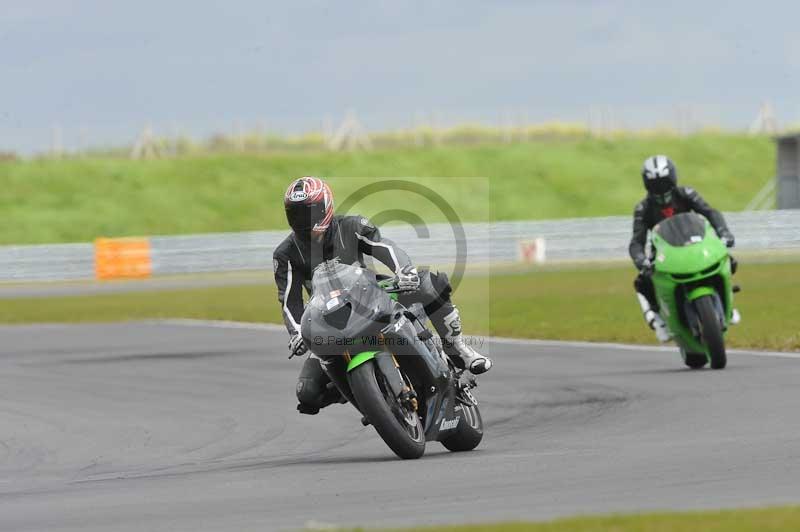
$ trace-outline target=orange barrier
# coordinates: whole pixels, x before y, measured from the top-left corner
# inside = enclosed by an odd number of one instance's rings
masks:
[[[150,243],[148,238],[97,238],[94,243],[95,275],[97,279],[102,280],[128,278],[142,278],[149,277],[152,273],[152,265]]]

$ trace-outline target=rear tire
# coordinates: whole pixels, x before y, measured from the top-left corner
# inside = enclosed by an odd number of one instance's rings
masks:
[[[701,332],[701,337],[709,352],[712,369],[721,369],[725,368],[727,361],[726,352],[721,324],[715,308],[714,300],[713,296],[707,295],[699,298],[694,301],[695,308],[697,310]]]
[[[398,418],[397,411],[399,403],[390,405],[391,395],[383,381],[383,375],[377,370],[375,362],[371,360],[360,365],[348,374],[350,385],[354,396],[362,412],[373,426],[384,441],[399,458],[406,459],[415,459],[421,457],[425,450],[425,439],[424,428],[416,411],[406,413],[408,421],[402,421]]]
[[[483,426],[481,414],[477,406],[472,404],[468,405],[462,403],[461,417],[458,426],[453,434],[441,441],[444,447],[451,451],[456,452],[469,451],[474,449],[481,442],[483,435]]]

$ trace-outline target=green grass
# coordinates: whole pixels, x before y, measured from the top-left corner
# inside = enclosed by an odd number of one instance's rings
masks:
[[[117,293],[97,295],[33,298],[5,299],[0,301],[0,323],[20,324],[24,323],[66,322],[70,323],[91,322],[109,322],[140,319],[179,318],[207,319],[278,323],[282,320],[274,286],[260,284],[240,286],[224,286],[207,288]]]
[[[769,138],[707,133],[686,137],[664,136],[621,136],[609,140],[582,136],[542,139],[530,143],[422,148],[396,148],[352,153],[300,152],[254,155],[197,156],[147,161],[105,158],[0,162],[0,210],[3,214],[0,244],[89,241],[98,236],[124,236],[271,229],[285,228],[281,199],[289,179],[303,175],[333,176],[332,183],[340,201],[371,178],[421,176],[420,182],[440,192],[465,221],[528,219],[628,214],[643,194],[638,170],[644,157],[664,151],[677,161],[682,181],[699,189],[714,206],[727,210],[741,210],[774,172],[774,149]],[[398,203],[396,196],[376,196],[357,209],[370,216]],[[443,220],[437,209],[423,200],[414,202],[414,209],[426,222]],[[436,177],[489,177],[490,186],[478,180],[435,179]],[[343,177],[369,178],[354,181]]]
[[[466,333],[529,338],[646,343],[654,343],[652,332],[644,324],[632,288],[633,273],[632,268],[605,266],[599,269],[547,270],[487,277],[471,276],[465,278],[453,297],[463,313]],[[282,323],[273,285],[253,285],[83,296],[60,297],[44,299],[5,299],[0,306],[0,323],[47,322],[87,322],[172,317]],[[737,306],[743,314],[743,322],[731,330],[726,341],[731,347],[789,350],[800,350],[800,331],[797,326],[797,316],[800,312],[800,284],[797,280],[798,263],[754,264],[743,263],[735,279],[744,289],[737,297]]]
[[[644,324],[632,287],[634,272],[629,268],[608,267],[600,270],[584,269],[572,271],[546,271],[529,274],[501,276],[491,279],[491,333],[502,336],[635,343],[654,343],[653,334]],[[730,346],[785,350],[800,349],[800,331],[797,320],[800,309],[800,283],[797,278],[798,263],[768,264],[751,264],[743,263],[734,280],[744,288],[736,297],[736,304],[743,316],[743,322],[731,330],[725,340]],[[476,310],[481,303],[472,301],[468,291],[459,295],[461,299],[467,298]]]
[[[402,532],[603,532],[776,532],[800,530],[800,506],[787,506],[771,508],[692,512],[658,513],[569,518],[537,523],[508,523],[476,525],[424,527],[409,529],[402,529]]]

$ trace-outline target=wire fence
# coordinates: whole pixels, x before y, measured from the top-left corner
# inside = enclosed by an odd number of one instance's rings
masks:
[[[103,156],[136,157],[168,157],[193,153],[263,153],[276,151],[411,146],[419,147],[446,144],[504,143],[525,142],[543,138],[617,135],[621,133],[636,134],[686,135],[704,131],[726,131],[773,135],[781,130],[772,105],[766,102],[759,108],[753,107],[753,121],[742,120],[740,110],[723,105],[690,102],[673,105],[591,105],[563,109],[518,107],[471,109],[442,108],[417,110],[387,109],[371,112],[351,110],[317,117],[291,115],[264,117],[251,116],[233,119],[227,124],[208,124],[200,120],[166,121],[130,126],[114,123],[53,124],[49,130],[27,130],[23,136],[18,129],[0,128],[0,160],[33,155],[57,157]],[[781,122],[791,124],[797,121],[789,119]]]
[[[461,258],[467,266],[508,265],[526,259],[524,247],[532,242],[545,243],[547,261],[584,261],[626,259],[633,221],[629,216],[574,219],[485,223],[468,223],[463,225],[463,238],[448,224],[432,224],[423,228],[406,226],[385,226],[381,232],[402,246],[418,265],[453,266]],[[272,270],[272,251],[287,235],[287,231],[258,231],[249,232],[150,237],[149,241],[152,276],[166,275],[263,270]],[[96,277],[95,246],[90,243],[0,247],[0,282],[59,281],[90,280]],[[726,218],[737,239],[737,250],[775,252],[800,249],[800,210],[727,213]]]

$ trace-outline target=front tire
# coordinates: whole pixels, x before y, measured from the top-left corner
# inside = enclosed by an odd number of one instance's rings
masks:
[[[410,411],[395,399],[385,382],[383,376],[373,360],[369,360],[351,371],[348,376],[353,394],[362,412],[373,426],[384,441],[399,458],[406,459],[415,459],[420,457],[424,454],[425,446],[425,439],[424,428],[416,411]]]
[[[727,359],[721,323],[716,310],[713,296],[707,295],[694,300],[694,304],[698,314],[701,336],[702,340],[708,349],[711,363],[710,365],[712,369],[722,369],[726,367]]]

